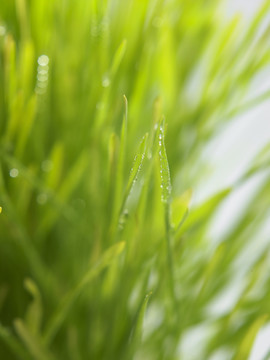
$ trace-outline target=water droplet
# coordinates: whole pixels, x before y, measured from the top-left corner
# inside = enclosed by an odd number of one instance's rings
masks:
[[[48,73],[48,69],[44,69],[43,67],[38,66],[37,72],[38,70],[38,75],[47,75]]]
[[[43,74],[43,75],[48,73],[49,68],[48,64],[47,66],[40,66],[40,64],[37,68],[38,75],[39,74]]]
[[[103,109],[104,107],[104,103],[102,102],[98,102],[96,105],[96,109],[99,110]]]
[[[38,64],[41,66],[47,66],[49,63],[49,57],[46,55],[41,55],[38,59]]]
[[[110,85],[110,81],[109,77],[105,75],[102,80],[102,86],[106,88],[107,87]]]
[[[39,63],[37,70],[37,81],[36,85],[35,92],[40,95],[45,94],[47,89],[48,83],[48,72],[49,68],[48,63],[49,63],[49,59],[47,55],[41,55],[38,59],[38,65]]]
[[[19,175],[19,173],[18,169],[14,168],[12,168],[9,173],[10,177],[15,178]]]
[[[4,36],[6,33],[6,28],[4,26],[0,26],[0,36]]]
[[[46,82],[48,79],[48,74],[47,73],[44,75],[40,75],[38,72],[37,79],[38,81],[42,82]]]
[[[46,89],[47,87],[47,82],[38,82],[37,85],[38,88],[42,89]]]
[[[47,194],[43,193],[42,193],[38,195],[36,201],[37,199],[37,202],[38,204],[43,205],[47,202],[48,197]]]
[[[160,133],[159,135],[159,139],[161,140],[162,139],[162,135]]]
[[[46,88],[41,88],[37,86],[36,85],[35,92],[36,94],[41,95],[45,94],[46,92]]]
[[[162,144],[161,140],[160,142],[159,140],[159,146],[163,145]]]

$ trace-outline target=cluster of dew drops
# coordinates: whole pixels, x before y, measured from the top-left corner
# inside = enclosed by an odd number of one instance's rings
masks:
[[[36,85],[35,92],[40,95],[45,94],[48,86],[49,68],[49,57],[46,55],[41,55],[38,59],[37,77],[37,81]]]
[[[160,186],[162,191],[161,194],[161,198],[162,202],[167,202],[171,192],[170,175],[167,157],[164,142],[164,130],[163,126],[160,126],[158,140],[159,150],[160,170],[161,184]]]
[[[145,155],[144,151],[140,156],[140,160],[139,164],[138,169],[135,168],[136,173],[134,179],[133,178],[130,193],[138,179],[138,176],[141,170],[143,161],[145,156]],[[133,162],[133,166],[130,171],[130,175],[131,177],[134,171],[134,167],[138,159],[138,154],[136,154],[136,155]]]

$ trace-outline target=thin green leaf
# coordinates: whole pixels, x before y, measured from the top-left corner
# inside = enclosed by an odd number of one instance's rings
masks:
[[[122,60],[126,51],[127,44],[127,40],[125,38],[121,43],[116,52],[114,56],[110,72],[112,78],[113,77],[114,77],[117,71],[118,70]]]
[[[24,111],[23,121],[23,125],[19,134],[19,138],[17,143],[16,154],[19,158],[21,157],[25,148],[26,143],[30,135],[34,120],[35,116],[36,108],[36,96],[34,95],[28,102]]]
[[[238,349],[234,358],[234,360],[241,360],[246,359],[249,357],[251,349],[257,334],[260,329],[266,321],[268,318],[268,314],[263,314],[265,315],[262,315],[256,319],[255,320],[249,328],[244,337]]]
[[[171,223],[175,230],[177,231],[182,224],[185,219],[186,218],[190,203],[192,195],[192,191],[193,190],[189,189],[186,191],[180,196],[173,199],[171,206]]]
[[[208,218],[213,214],[215,210],[219,205],[231,191],[231,187],[226,189],[222,190],[210,198],[198,207],[191,211],[190,212],[189,216],[184,225],[182,226],[181,231],[184,232],[189,229],[195,226],[197,226],[202,222],[204,222],[204,219]]]
[[[270,142],[263,147],[263,148],[258,154],[255,158],[252,166],[245,176],[246,177],[248,177],[263,169],[265,169],[270,166]]]
[[[16,319],[14,322],[14,326],[18,335],[29,351],[36,360],[49,360],[53,359],[52,355],[48,352],[46,348],[42,345],[39,339],[31,333],[27,327],[21,319]]]
[[[32,296],[33,298],[32,302],[28,307],[25,317],[25,321],[28,329],[34,334],[39,334],[40,332],[43,313],[41,298],[41,295],[39,290],[37,286],[33,281],[32,279],[28,278],[23,282],[25,287]]]
[[[88,287],[91,281],[99,275],[101,271],[111,264],[112,262],[116,260],[123,251],[125,247],[125,242],[119,242],[108,249],[94,266],[91,266],[79,282],[76,287],[69,292],[64,298],[59,307],[55,313],[49,321],[45,331],[44,337],[44,341],[47,346],[51,342],[68,315],[68,314],[77,298],[87,285]]]
[[[128,104],[127,99],[124,94],[124,100],[125,108],[124,115],[122,123],[121,132],[120,143],[119,156],[117,173],[116,182],[116,187],[117,185],[116,192],[116,198],[117,198],[122,195],[121,194],[123,186],[124,171],[125,159],[125,158],[127,143],[128,119],[127,117],[128,115]]]
[[[128,197],[130,194],[134,185],[137,181],[138,175],[142,167],[145,157],[146,150],[147,146],[148,137],[148,133],[146,133],[143,138],[140,144],[139,149],[134,159],[132,168],[131,168],[129,177],[127,185],[125,191],[120,213],[122,214],[123,211]]]
[[[159,167],[161,187],[161,200],[164,205],[164,214],[166,234],[167,255],[167,259],[169,278],[169,287],[173,301],[174,312],[178,315],[177,303],[175,289],[174,262],[172,248],[173,236],[172,232],[173,230],[171,226],[170,219],[171,193],[171,186],[170,171],[167,156],[164,137],[165,137],[165,121],[163,120],[160,125],[158,133],[158,147]],[[178,316],[175,317],[178,318]]]
[[[164,137],[164,133],[165,129],[164,128],[165,122],[163,121],[160,126],[159,131],[158,139],[159,153],[159,167],[160,171],[161,187],[161,199],[163,203],[168,204],[170,203],[171,199],[171,186],[170,171],[167,156],[165,145]]]
[[[136,317],[132,332],[131,342],[133,342],[135,346],[138,346],[138,342],[139,344],[142,340],[143,330],[143,322],[145,317],[145,313],[147,308],[148,302],[152,293],[153,292],[151,292],[146,295],[141,304],[137,314]]]
[[[19,341],[15,338],[11,332],[0,324],[0,341],[2,340],[8,347],[16,357],[17,359],[26,360],[32,360],[32,358],[26,351]]]

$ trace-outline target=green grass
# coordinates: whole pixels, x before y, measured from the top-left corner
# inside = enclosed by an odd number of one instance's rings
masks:
[[[201,154],[223,125],[269,97],[269,90],[247,101],[254,80],[270,65],[269,26],[263,27],[270,13],[270,3],[266,0],[248,25],[240,16],[225,17],[225,4],[215,0],[147,0],[92,0],[9,0],[0,3],[0,327],[0,359],[34,359],[38,360],[67,359],[145,359],[149,360],[188,359],[220,359],[248,359],[256,334],[269,321],[270,309],[269,243],[256,257],[247,256],[242,268],[238,262],[249,246],[256,243],[260,229],[269,217],[269,144],[250,164],[249,168],[233,186],[214,193],[201,204],[192,205],[192,194],[204,180],[206,166],[201,159]],[[212,222],[221,206],[235,191],[263,173],[264,177],[250,203],[228,229],[221,242],[212,242],[209,233]],[[215,300],[233,284],[237,273],[241,274],[237,299],[225,313],[211,313]],[[183,342],[191,331],[200,328],[203,340],[199,356],[183,354]]]

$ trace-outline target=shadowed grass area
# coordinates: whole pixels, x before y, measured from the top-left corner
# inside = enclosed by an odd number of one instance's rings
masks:
[[[222,125],[269,97],[269,91],[248,100],[253,81],[268,69],[270,64],[269,25],[265,25],[270,13],[270,3],[266,0],[247,25],[238,14],[232,18],[225,16],[227,4],[212,0],[149,0],[145,1],[95,0],[62,1],[34,0],[1,1],[0,11],[0,359],[32,359],[41,360],[64,359],[148,359],[199,359],[247,359],[259,330],[269,321],[270,280],[269,271],[269,242],[255,252],[254,247],[264,225],[269,219],[270,160],[269,145],[251,162],[249,168],[234,185],[213,194],[202,203],[192,205],[192,195],[204,178],[206,167],[201,154]],[[261,179],[250,201],[219,241],[212,241],[209,230],[221,205],[236,191],[257,178]],[[194,342],[193,331],[198,331],[201,342],[186,353],[184,344]],[[217,303],[229,293],[232,302],[224,311]]]

